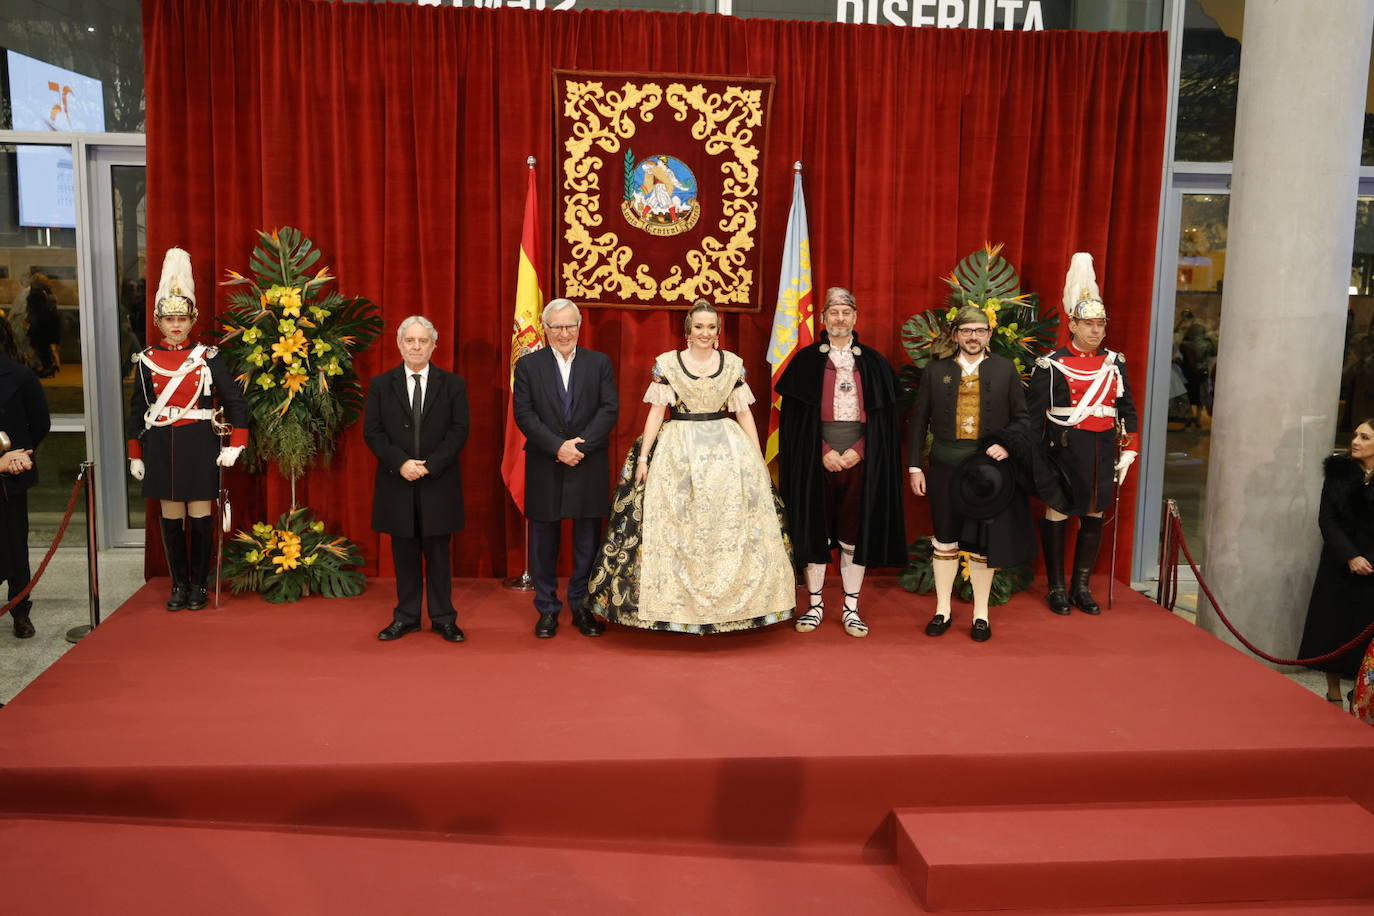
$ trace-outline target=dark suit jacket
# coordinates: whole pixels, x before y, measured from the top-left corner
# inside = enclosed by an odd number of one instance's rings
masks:
[[[908,433],[908,466],[921,466],[926,434],[928,429],[936,439],[953,440],[957,438],[956,421],[957,399],[962,369],[957,361],[952,357],[930,362],[923,371]],[[990,353],[978,366],[980,410],[980,436],[987,436],[1025,418],[1027,411],[1024,387],[1014,364],[1007,358]]]
[[[50,416],[41,384],[33,371],[8,357],[0,354],[0,429],[9,435],[14,449],[36,449],[50,430]],[[16,475],[0,474],[0,492],[5,498],[31,488],[37,481],[36,462],[35,467]]]
[[[469,432],[469,410],[464,379],[431,364],[422,412],[420,454],[412,455],[413,443],[411,397],[408,375],[403,365],[374,377],[369,384],[364,415],[364,439],[378,460],[374,485],[373,530],[406,537],[434,536],[462,530],[464,522],[459,456]],[[403,479],[398,470],[410,458],[425,459],[429,474],[414,482]],[[416,530],[416,498],[418,491],[420,530]]]
[[[618,395],[609,358],[605,354],[579,347],[575,354],[570,375],[573,400],[571,421],[564,421],[561,380],[553,349],[547,346],[520,359],[515,366],[512,402],[514,419],[526,438],[525,515],[533,521],[551,521],[563,518],[589,518],[606,516],[609,511],[609,438],[618,416]],[[558,449],[566,440],[580,437],[586,440],[577,447],[586,457],[572,468],[556,460]]]

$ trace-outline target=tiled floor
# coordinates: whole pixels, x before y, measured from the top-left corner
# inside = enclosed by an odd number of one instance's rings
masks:
[[[60,548],[33,592],[34,607],[30,617],[38,633],[28,640],[16,640],[8,616],[0,619],[0,703],[7,703],[24,687],[50,666],[73,645],[65,638],[69,629],[90,623],[90,606],[85,548]],[[98,567],[101,615],[107,617],[143,584],[143,551],[125,548],[104,551],[99,554]],[[31,551],[32,566],[35,571],[42,557],[42,551]]]

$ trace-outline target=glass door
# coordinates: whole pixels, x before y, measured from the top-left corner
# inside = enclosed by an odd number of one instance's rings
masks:
[[[1211,440],[1211,419],[1226,261],[1229,193],[1209,192],[1200,193],[1182,192],[1179,203],[1179,221],[1171,314],[1160,315],[1161,322],[1168,317],[1170,329],[1163,496],[1177,501],[1186,538],[1199,564],[1205,555],[1203,515]]]
[[[145,312],[147,299],[146,196],[145,148],[139,147],[98,147],[89,147],[91,287],[93,300],[88,319],[94,331],[87,338],[89,372],[98,382],[87,387],[90,451],[95,461],[102,546],[142,545],[145,507],[137,484],[128,476],[125,446],[133,356],[145,346]]]

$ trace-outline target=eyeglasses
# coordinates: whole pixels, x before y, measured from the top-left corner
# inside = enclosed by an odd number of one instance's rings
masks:
[[[989,328],[961,328],[956,329],[956,333],[961,336],[970,337],[976,337],[987,336],[991,333]]]
[[[557,332],[574,331],[580,327],[580,322],[579,324],[557,325],[545,325],[546,330],[552,332]]]

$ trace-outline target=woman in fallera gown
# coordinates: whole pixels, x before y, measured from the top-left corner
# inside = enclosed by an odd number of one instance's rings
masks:
[[[793,617],[796,599],[794,574],[781,511],[763,458],[749,405],[754,402],[741,358],[718,348],[719,316],[710,304],[699,300],[686,317],[687,348],[658,355],[644,400],[651,405],[642,438],[630,449],[615,493],[608,532],[589,585],[588,607],[615,623],[647,629],[700,634],[726,632],[770,625]]]

